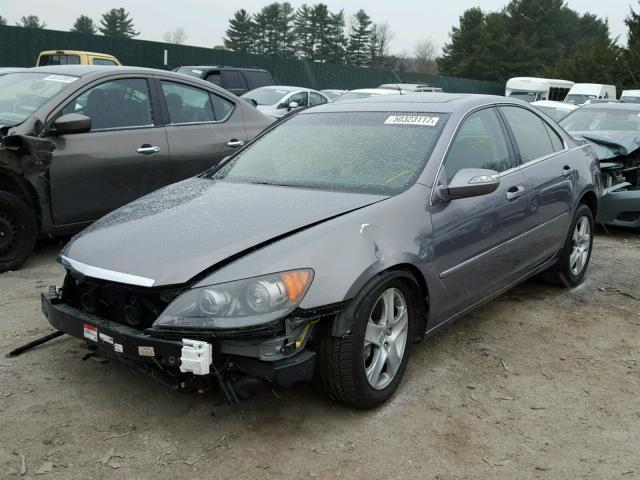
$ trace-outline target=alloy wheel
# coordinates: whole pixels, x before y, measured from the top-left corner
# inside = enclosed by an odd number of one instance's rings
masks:
[[[408,326],[409,318],[406,300],[400,290],[393,288],[388,288],[380,295],[371,312],[366,327],[364,342],[364,367],[367,380],[370,386],[378,391],[387,387],[394,379],[401,365],[405,352],[408,333]]]
[[[591,244],[591,228],[589,220],[585,215],[577,221],[572,237],[572,250],[569,259],[569,266],[573,275],[578,276],[581,274],[586,265],[589,256],[589,252]]]

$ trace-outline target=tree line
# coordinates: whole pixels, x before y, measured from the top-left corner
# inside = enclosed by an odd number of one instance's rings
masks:
[[[113,8],[102,14],[99,24],[96,24],[93,19],[86,15],[82,15],[78,16],[69,31],[89,35],[95,35],[99,33],[105,36],[119,38],[132,38],[137,36],[141,33],[136,31],[134,25],[133,20],[128,12],[123,8]],[[46,27],[46,23],[40,19],[37,15],[27,15],[22,17],[16,22],[16,26],[28,28],[42,29]],[[174,30],[165,33],[164,38],[166,42],[180,44],[184,43],[187,37],[184,28],[179,27]],[[0,25],[8,25],[7,20],[0,14]]]
[[[617,39],[612,39],[607,21],[590,13],[581,14],[569,8],[563,0],[511,0],[503,10],[488,13],[480,8],[467,9],[460,17],[459,25],[454,27],[450,34],[450,40],[444,47],[442,55],[437,60],[441,73],[454,76],[503,82],[514,76],[536,76],[561,78],[579,82],[589,82],[640,87],[640,14],[631,9],[625,21],[628,31],[627,45],[623,46],[617,44]]]
[[[374,23],[365,10],[360,9],[347,19],[344,10],[332,12],[325,3],[303,4],[295,10],[289,2],[272,2],[253,14],[244,9],[236,11],[230,21],[223,40],[225,48],[239,52],[274,56],[293,57],[318,62],[343,63],[361,66],[384,66],[390,62],[399,62],[400,58],[389,55],[389,45],[393,37],[388,23]]]

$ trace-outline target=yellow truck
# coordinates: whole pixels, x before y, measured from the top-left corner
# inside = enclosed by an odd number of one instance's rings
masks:
[[[84,65],[99,65],[122,66],[121,62],[115,57],[108,54],[84,51],[66,50],[51,50],[49,51],[42,51],[39,55],[37,61],[36,66],[65,65],[83,64]]]

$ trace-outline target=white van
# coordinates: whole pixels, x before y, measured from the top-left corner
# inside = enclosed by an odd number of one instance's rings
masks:
[[[620,100],[621,103],[640,103],[640,90],[624,90],[621,95]]]
[[[563,80],[542,78],[530,77],[515,77],[508,80],[506,84],[505,96],[519,99],[527,102],[531,102],[543,100],[563,101],[567,94],[574,85],[574,82]]]
[[[601,99],[607,99],[616,100],[616,87],[612,85],[585,83],[577,83],[571,88],[564,101],[576,105],[584,105],[588,100]]]

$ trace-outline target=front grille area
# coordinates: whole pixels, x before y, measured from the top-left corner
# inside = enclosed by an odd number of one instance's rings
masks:
[[[75,277],[68,272],[63,287],[63,301],[85,312],[119,323],[142,329],[148,329],[170,302],[184,290],[178,289],[163,289],[140,288],[107,282],[85,277]]]

